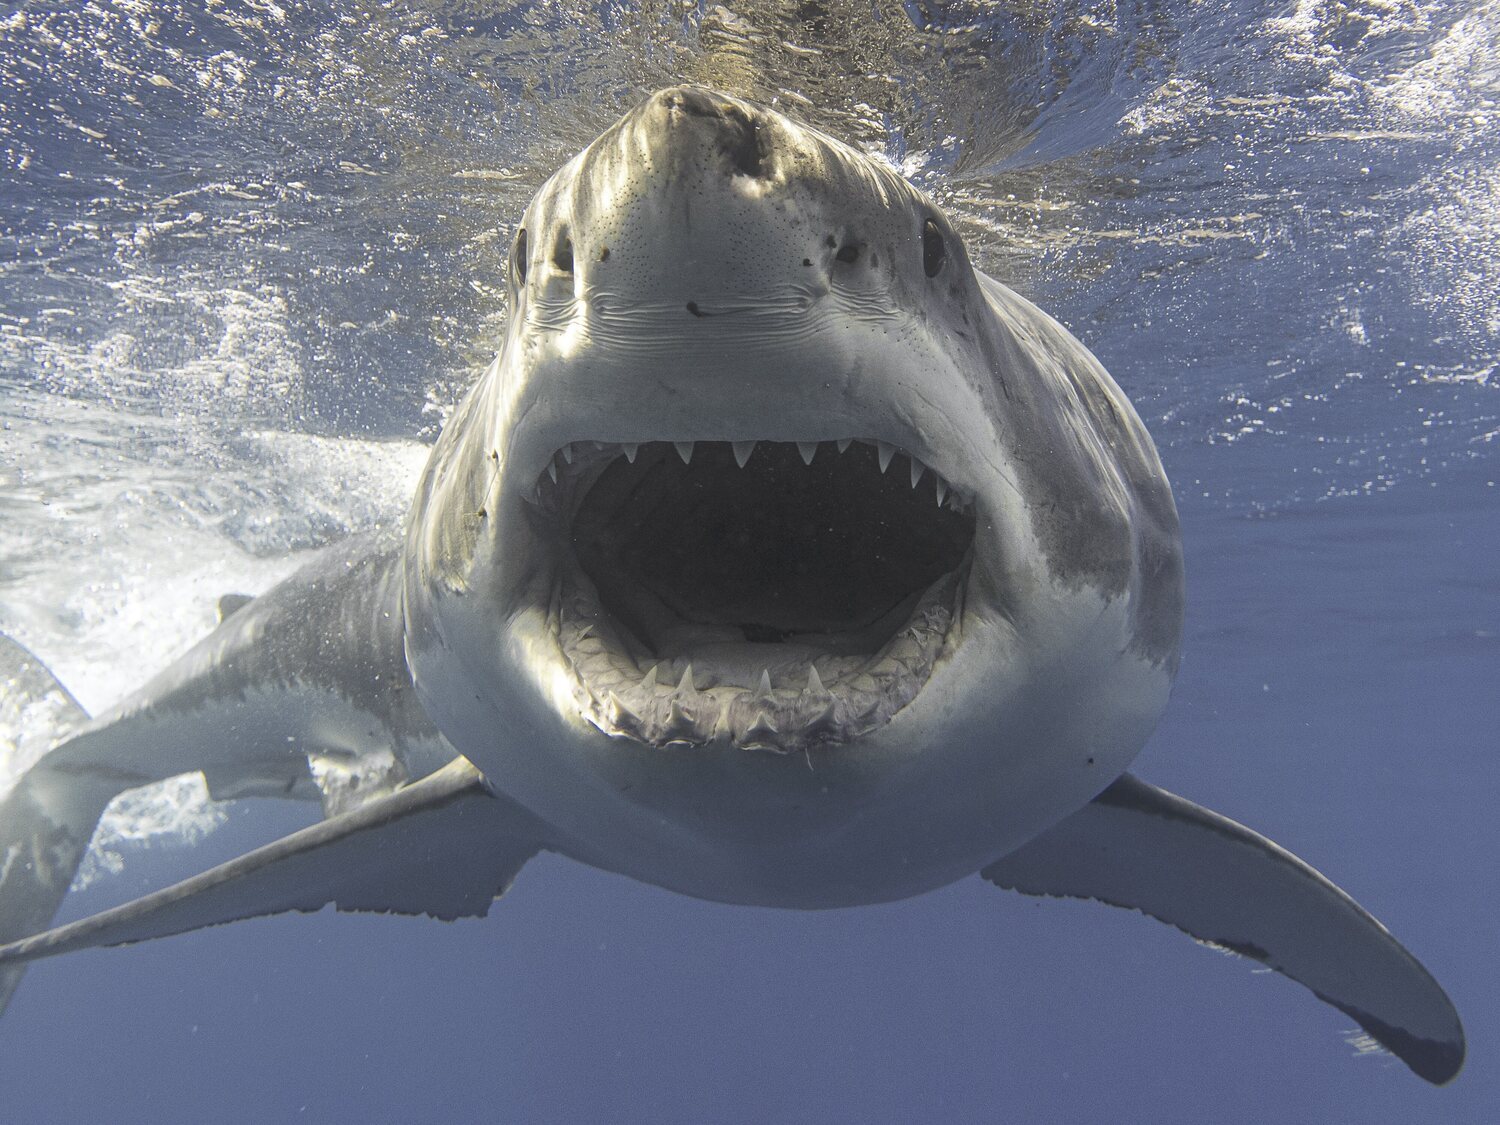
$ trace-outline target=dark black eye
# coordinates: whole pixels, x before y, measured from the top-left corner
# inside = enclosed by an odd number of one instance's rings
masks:
[[[528,242],[527,231],[523,228],[517,232],[511,253],[511,263],[514,274],[518,283],[524,283],[526,279],[528,262],[527,263]]]
[[[924,271],[928,277],[935,277],[941,270],[947,259],[947,251],[946,240],[935,222],[929,218],[923,225],[923,261]]]

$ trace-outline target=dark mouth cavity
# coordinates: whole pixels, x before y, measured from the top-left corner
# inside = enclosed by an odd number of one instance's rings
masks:
[[[594,583],[602,605],[651,650],[661,653],[666,641],[653,626],[654,615],[641,601],[655,599],[682,621],[739,632],[745,642],[774,643],[797,637],[873,654],[889,637],[871,629],[960,563],[972,539],[972,518],[936,504],[934,476],[909,484],[909,461],[902,456],[881,473],[876,447],[859,443],[840,455],[832,443],[805,465],[795,444],[761,442],[741,469],[728,442],[699,442],[688,465],[668,442],[643,445],[633,465],[623,456],[610,463],[584,497],[571,526],[572,544],[582,570]]]
[[[560,549],[558,637],[580,680],[584,713],[602,729],[654,743],[703,742],[722,736],[742,745],[783,749],[848,739],[888,720],[925,682],[951,623],[976,527],[971,505],[932,469],[884,443],[846,440],[818,442],[651,442],[625,446],[580,442],[559,451],[533,497],[550,518]]]

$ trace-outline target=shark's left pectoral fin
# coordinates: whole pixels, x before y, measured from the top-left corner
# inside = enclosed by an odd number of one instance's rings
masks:
[[[429,776],[354,810],[297,832],[180,883],[100,913],[0,947],[0,967],[95,946],[127,944],[242,919],[290,911],[314,912],[331,903],[341,910],[430,915],[445,919],[482,915],[539,847],[512,805],[490,794],[479,771],[460,757]]]
[[[1426,969],[1355,901],[1303,861],[1248,828],[1126,774],[1083,809],[983,871],[983,877],[1000,886],[1035,895],[1088,898],[1141,911],[1203,940],[1256,959],[1308,987],[1321,999],[1345,1012],[1421,1077],[1439,1085],[1453,1079],[1463,1064],[1466,1043],[1460,1020],[1448,997]]]

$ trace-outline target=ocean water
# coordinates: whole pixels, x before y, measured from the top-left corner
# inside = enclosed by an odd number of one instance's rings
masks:
[[[211,628],[218,595],[266,589],[310,550],[402,516],[427,444],[502,336],[505,254],[524,202],[548,174],[648,90],[690,80],[775,104],[892,162],[945,206],[979,266],[1053,313],[1098,354],[1139,408],[1174,482],[1184,528],[1190,598],[1183,667],[1170,709],[1134,772],[1253,826],[1318,866],[1385,922],[1447,987],[1469,1030],[1469,1066],[1450,1088],[1431,1089],[1298,986],[1127,911],[1007,895],[975,879],[893,906],[807,915],[702,904],[547,856],[532,862],[488,920],[457,923],[325,914],[266,920],[35,965],[0,1025],[0,1119],[7,1122],[572,1121],[1485,1122],[1498,1106],[1500,785],[1500,4],[1411,0],[1158,3],[401,3],[97,0],[6,8],[0,28],[0,628],[38,653],[91,711],[108,705]],[[309,810],[266,802],[210,806],[190,779],[121,808],[106,821],[67,917],[133,896],[307,821]]]

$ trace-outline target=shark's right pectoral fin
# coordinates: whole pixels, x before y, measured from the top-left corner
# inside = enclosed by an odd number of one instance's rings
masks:
[[[1079,811],[981,872],[984,878],[1000,886],[1034,895],[1086,898],[1142,911],[1202,940],[1256,959],[1309,988],[1321,999],[1345,1012],[1421,1077],[1439,1085],[1454,1078],[1466,1055],[1463,1029],[1450,999],[1423,966],[1353,899],[1300,859],[1244,826],[1127,774]]]
[[[331,903],[341,910],[430,915],[445,919],[482,915],[540,846],[519,820],[519,810],[489,792],[479,771],[460,757],[429,776],[354,810],[297,832],[190,879],[93,916],[0,946],[0,967],[95,946],[127,944],[237,920],[289,911],[313,912]]]

